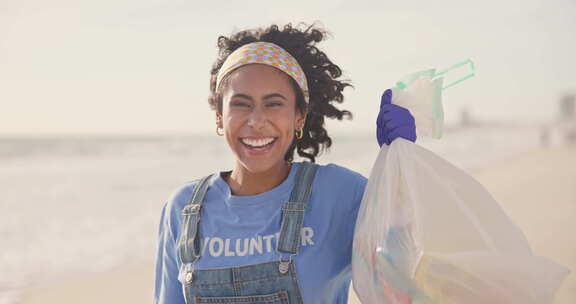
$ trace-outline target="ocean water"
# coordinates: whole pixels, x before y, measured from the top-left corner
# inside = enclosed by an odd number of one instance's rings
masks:
[[[174,136],[24,138],[0,138],[0,304],[15,304],[22,289],[78,274],[87,275],[130,265],[138,265],[153,262],[156,252],[156,240],[161,207],[175,189],[186,182],[213,172],[233,169],[233,156],[223,138],[215,136]],[[474,127],[448,131],[442,140],[418,140],[419,144],[466,170],[485,166],[539,146],[538,128],[532,127]],[[358,136],[333,136],[333,145],[329,153],[322,154],[316,161],[321,164],[335,163],[369,176],[371,167],[379,150],[373,134]]]

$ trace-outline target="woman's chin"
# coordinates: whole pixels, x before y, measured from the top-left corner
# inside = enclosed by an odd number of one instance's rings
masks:
[[[236,154],[239,159],[238,159],[251,173],[267,171],[284,161],[284,154],[278,152],[280,147],[279,145],[280,141],[276,139],[273,143],[267,146],[258,148],[254,147],[250,147],[242,143],[236,146]]]
[[[277,164],[279,160],[260,158],[262,159],[248,158],[244,158],[240,160],[240,161],[245,169],[249,172],[252,173],[261,173],[269,171],[273,169]]]

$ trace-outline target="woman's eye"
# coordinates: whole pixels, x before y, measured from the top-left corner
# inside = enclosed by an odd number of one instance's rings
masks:
[[[282,103],[278,102],[272,102],[268,104],[269,107],[278,106],[284,105]]]
[[[247,103],[243,102],[233,102],[232,105],[235,106],[239,106],[243,107],[245,106],[249,106]]]

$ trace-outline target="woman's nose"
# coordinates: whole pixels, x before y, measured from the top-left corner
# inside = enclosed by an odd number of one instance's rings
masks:
[[[261,128],[265,125],[266,121],[266,116],[263,110],[258,107],[255,107],[253,111],[250,114],[248,121],[248,125],[256,129],[260,129]]]

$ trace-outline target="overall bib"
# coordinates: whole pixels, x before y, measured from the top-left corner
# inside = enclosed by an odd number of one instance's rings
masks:
[[[283,205],[280,232],[276,248],[276,252],[279,256],[278,260],[245,266],[199,270],[194,268],[195,262],[199,259],[202,252],[199,230],[202,203],[208,188],[208,181],[212,175],[204,177],[196,186],[189,203],[182,209],[183,220],[177,250],[183,266],[179,274],[183,287],[186,304],[214,303],[229,304],[250,304],[263,303],[304,304],[298,285],[293,256],[297,255],[301,241],[301,230],[303,225],[304,213],[307,208],[313,180],[318,165],[308,162],[302,162],[295,177],[295,182],[289,201]]]

